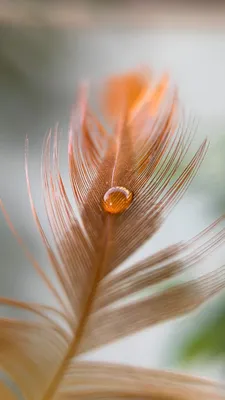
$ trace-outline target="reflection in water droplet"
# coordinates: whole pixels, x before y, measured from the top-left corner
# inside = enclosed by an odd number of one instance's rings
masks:
[[[113,214],[117,214],[121,213],[127,209],[130,205],[133,199],[133,194],[131,191],[124,187],[117,186],[109,189],[105,194],[103,200],[103,209],[107,212]]]

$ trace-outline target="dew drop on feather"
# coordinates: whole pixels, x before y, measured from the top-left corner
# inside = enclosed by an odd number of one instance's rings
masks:
[[[124,212],[131,205],[133,198],[133,193],[128,189],[124,187],[118,186],[114,186],[116,187],[111,187],[105,194],[103,198],[103,210],[111,214],[118,214]]]

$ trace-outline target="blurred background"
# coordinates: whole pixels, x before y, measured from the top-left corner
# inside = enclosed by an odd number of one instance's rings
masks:
[[[190,238],[225,211],[224,159],[225,147],[225,7],[218,2],[208,3],[180,2],[108,1],[84,1],[80,2],[58,1],[0,1],[0,195],[16,227],[38,261],[46,263],[46,257],[32,219],[27,196],[24,169],[24,136],[29,135],[29,161],[33,195],[44,226],[48,230],[41,193],[40,162],[42,143],[45,133],[58,122],[63,133],[62,144],[66,145],[67,131],[71,106],[74,100],[78,82],[82,79],[98,82],[110,73],[123,72],[146,64],[159,76],[164,71],[169,72],[173,81],[178,85],[181,99],[186,109],[192,111],[199,121],[197,142],[206,136],[210,137],[211,145],[207,156],[192,186],[151,243],[142,249],[142,256],[148,254],[150,245],[152,251],[177,241]],[[160,325],[107,347],[91,356],[97,359],[126,362],[130,364],[161,368],[172,368],[218,379],[224,379],[225,363],[225,307],[224,296],[220,295],[191,316]],[[39,283],[38,279],[13,238],[0,213],[0,295],[28,300],[48,299],[48,295]],[[224,251],[220,251],[207,260],[209,269],[212,264],[223,265],[225,260]],[[66,157],[62,163],[63,172],[66,177]]]

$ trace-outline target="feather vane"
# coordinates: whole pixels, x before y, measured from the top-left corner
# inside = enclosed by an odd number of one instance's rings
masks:
[[[0,298],[0,305],[18,310],[25,316],[21,319],[11,318],[0,318],[0,366],[19,387],[26,400],[113,399],[193,399],[225,399],[224,388],[205,380],[168,372],[140,369],[126,366],[78,361],[78,356],[158,323],[177,317],[194,310],[225,287],[225,271],[223,267],[201,277],[149,295],[134,301],[132,297],[140,291],[175,277],[193,267],[214,251],[224,242],[225,230],[219,226],[225,217],[220,218],[194,238],[185,243],[174,244],[121,271],[117,268],[160,229],[165,219],[186,191],[203,160],[208,147],[208,141],[204,140],[194,155],[180,171],[193,139],[194,124],[192,120],[179,122],[180,112],[177,89],[170,86],[168,76],[164,75],[155,87],[146,71],[136,71],[125,75],[110,78],[105,84],[101,99],[106,119],[112,125],[113,133],[108,133],[89,107],[85,84],[80,90],[78,103],[74,109],[69,130],[68,149],[68,164],[71,187],[79,214],[75,210],[70,200],[60,172],[59,159],[59,138],[57,130],[48,134],[44,142],[42,165],[43,190],[46,212],[54,240],[56,251],[51,245],[43,229],[33,201],[28,170],[28,151],[26,151],[26,173],[28,192],[32,213],[52,267],[62,290],[57,289],[26,247],[13,225],[2,203],[1,208],[9,226],[26,255],[57,303],[57,307],[20,301],[16,299]],[[2,382],[0,388],[1,399],[14,400],[15,396]]]

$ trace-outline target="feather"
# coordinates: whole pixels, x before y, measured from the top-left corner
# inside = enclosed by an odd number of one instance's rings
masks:
[[[0,394],[2,399],[7,400],[17,400],[15,394],[11,391],[9,387],[7,387],[1,380],[0,382]]]
[[[193,399],[207,399],[211,400],[224,398],[222,393],[217,393],[217,388],[214,382],[193,377],[183,374],[177,374],[165,371],[159,371],[122,365],[91,362],[78,362],[71,365],[66,378],[66,384],[57,398],[55,399],[60,400],[75,398],[95,399],[99,398],[120,399],[124,398],[135,399],[173,400],[180,399],[184,400]],[[77,395],[74,396],[76,387]]]
[[[99,364],[78,361],[79,355],[146,328],[192,311],[224,288],[225,284],[225,271],[223,267],[201,277],[149,295],[134,301],[132,297],[140,291],[173,278],[195,266],[213,252],[224,242],[225,230],[219,226],[224,219],[224,215],[194,238],[185,243],[174,244],[121,271],[117,268],[161,228],[163,222],[187,189],[205,157],[209,142],[205,139],[192,157],[180,171],[192,143],[194,128],[193,120],[181,119],[177,90],[170,85],[168,76],[164,75],[156,86],[145,71],[134,71],[126,75],[110,78],[105,84],[101,97],[105,116],[112,126],[113,134],[108,133],[90,108],[86,83],[81,86],[77,105],[73,109],[68,138],[68,160],[69,174],[75,205],[71,203],[60,172],[59,159],[59,137],[57,129],[46,136],[42,155],[42,174],[45,208],[55,245],[53,249],[42,227],[33,201],[28,170],[28,139],[26,139],[26,158],[25,167],[29,199],[33,216],[61,290],[52,283],[42,267],[33,257],[16,231],[1,201],[0,205],[7,223],[29,260],[56,301],[55,307],[21,301],[16,299],[0,298],[0,305],[18,310],[21,318],[0,318],[0,362],[2,370],[16,383],[25,399],[38,400],[95,399],[99,398],[120,399],[124,398],[137,399],[225,399],[224,389],[217,384],[191,377],[167,372],[146,370],[119,365]],[[2,382],[0,392],[7,400],[13,397]]]

